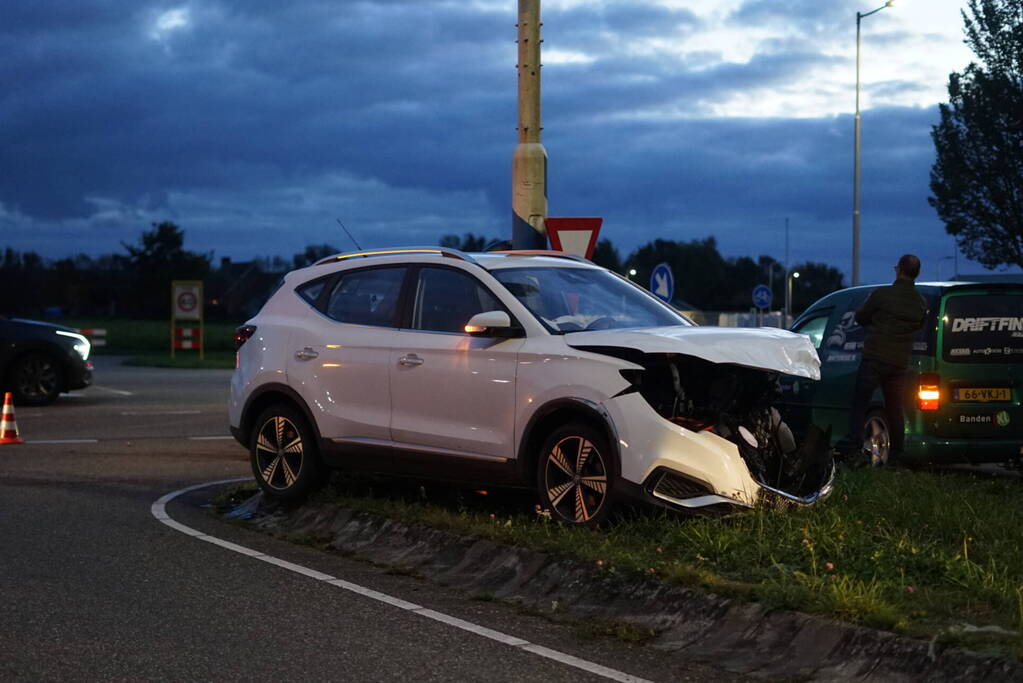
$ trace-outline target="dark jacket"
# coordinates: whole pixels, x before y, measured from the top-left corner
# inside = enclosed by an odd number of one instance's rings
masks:
[[[902,368],[908,368],[914,339],[917,332],[922,329],[927,311],[927,302],[916,290],[913,282],[906,280],[896,280],[892,285],[878,288],[871,293],[855,315],[855,321],[867,329],[862,358],[880,361]]]

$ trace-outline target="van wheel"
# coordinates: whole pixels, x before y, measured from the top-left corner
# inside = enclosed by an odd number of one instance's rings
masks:
[[[864,424],[864,435],[863,448],[865,455],[869,456],[870,466],[882,466],[887,464],[889,459],[891,439],[887,418],[883,411],[875,410],[869,413]]]
[[[286,404],[276,404],[265,410],[256,421],[250,443],[251,464],[254,476],[262,490],[272,498],[288,501],[300,500],[325,482],[324,469],[320,461],[314,434],[299,411]]]
[[[596,527],[607,517],[611,504],[611,496],[614,477],[611,451],[604,436],[590,426],[580,423],[573,423],[557,429],[545,440],[537,468],[537,488],[542,509],[550,511],[551,517],[557,521],[577,526]]]

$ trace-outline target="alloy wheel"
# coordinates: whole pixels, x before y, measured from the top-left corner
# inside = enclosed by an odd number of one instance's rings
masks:
[[[301,433],[291,420],[281,415],[274,415],[265,421],[258,433],[255,445],[256,468],[262,481],[270,488],[279,491],[288,491],[294,487],[302,472],[304,456],[304,446]]]
[[[865,435],[864,444],[864,449],[870,458],[870,465],[879,466],[886,464],[889,458],[890,448],[890,435],[886,421],[879,415],[870,415],[867,420],[864,431]]]
[[[41,355],[32,355],[21,361],[15,375],[15,383],[17,392],[23,401],[34,404],[51,401],[59,392],[59,380],[58,369],[51,360]]]
[[[607,468],[601,451],[589,440],[577,434],[558,440],[545,454],[544,488],[548,502],[558,518],[578,524],[587,524],[600,513],[606,501],[608,490]]]

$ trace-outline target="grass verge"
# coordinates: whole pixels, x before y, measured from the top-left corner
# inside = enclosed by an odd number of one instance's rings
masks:
[[[834,495],[816,506],[782,511],[762,507],[724,519],[680,517],[670,513],[645,510],[626,511],[614,523],[599,531],[580,530],[553,523],[541,509],[526,514],[528,496],[490,491],[468,491],[430,485],[338,475],[315,500],[530,549],[591,564],[600,571],[627,577],[643,577],[675,585],[701,587],[724,596],[763,603],[771,607],[800,610],[981,651],[1023,657],[1023,536],[1020,481],[985,478],[963,473],[861,470],[841,472]]]

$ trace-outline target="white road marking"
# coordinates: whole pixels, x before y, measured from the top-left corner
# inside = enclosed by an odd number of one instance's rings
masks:
[[[92,389],[96,390],[100,390],[119,395],[124,396],[134,396],[133,392],[122,390],[112,388],[98,385],[92,385]]]
[[[652,683],[647,680],[565,653],[532,643],[517,637],[498,631],[400,599],[258,551],[212,536],[172,520],[166,513],[166,504],[178,497],[196,490],[214,486],[251,481],[251,477],[208,482],[191,486],[166,494],[152,504],[150,513],[163,524],[192,537],[325,583],[410,612],[541,657],[612,680],[624,683]]]
[[[202,411],[196,410],[181,410],[179,411],[155,411],[151,412],[145,411],[124,411],[119,414],[122,416],[160,416],[183,415],[194,415],[201,414]]]
[[[98,439],[57,439],[53,440],[25,440],[25,444],[75,444],[98,443]]]
[[[75,444],[98,443],[101,441],[132,441],[168,439],[176,439],[181,438],[176,436],[138,436],[134,437],[117,437],[98,439],[100,438],[62,439],[40,440],[25,440],[25,444]],[[198,441],[210,441],[231,440],[235,437],[228,435],[216,435],[214,436],[195,436],[183,437],[187,440]]]

